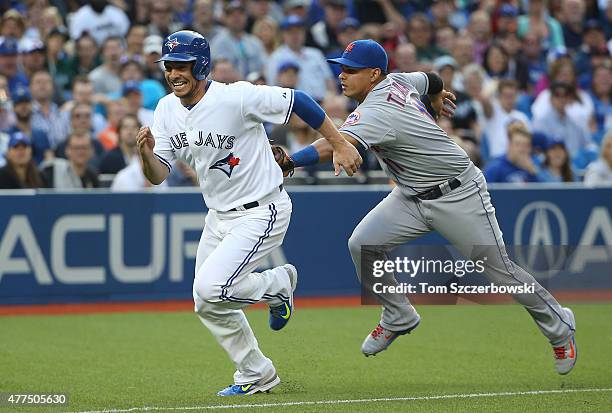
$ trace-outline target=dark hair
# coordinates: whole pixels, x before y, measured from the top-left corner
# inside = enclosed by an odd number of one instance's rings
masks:
[[[7,159],[7,167],[8,173],[14,177],[26,188],[38,188],[43,186],[43,182],[36,165],[34,161],[30,158],[26,167],[25,181],[20,180],[15,168],[11,161]]]
[[[119,136],[125,120],[130,119],[135,120],[139,129],[142,126],[137,116],[131,114],[127,114],[120,119],[117,126],[117,132]]]
[[[557,81],[553,81],[550,85],[549,87],[551,95],[552,96],[556,96],[557,92],[561,90],[565,92],[568,96],[574,97],[575,93],[574,86],[566,82]]]
[[[92,139],[89,133],[77,133],[73,132],[68,135],[68,136],[66,140],[66,147],[67,149],[70,145],[72,140],[76,138],[80,138],[84,137],[88,139],[92,147],[94,150],[93,143]]]
[[[493,42],[492,44],[488,46],[484,53],[483,58],[483,67],[487,73],[487,74],[492,75],[503,75],[507,74],[509,67],[509,56],[506,50],[501,44],[497,42]],[[505,59],[505,66],[502,73],[492,73],[492,69],[490,67],[488,63],[488,58],[493,49],[497,49],[501,52]]]
[[[90,33],[86,31],[81,34],[81,36],[75,41],[76,46],[84,39],[90,39],[96,46],[97,47],[98,45],[96,40]]]
[[[87,76],[80,74],[74,77],[72,86],[74,89],[74,85],[78,83],[92,84],[92,82]]]
[[[558,144],[559,145],[554,145],[548,148],[545,152],[545,159],[543,163],[546,167],[550,167],[550,158],[548,154],[548,150],[552,147],[557,146],[561,146],[564,151],[566,156],[563,164],[561,167],[561,176],[564,182],[573,182],[574,180],[573,172],[572,171],[568,152],[564,145]]]
[[[124,47],[124,40],[122,37],[118,36],[108,36],[102,43],[102,51],[111,41],[115,41],[119,42],[120,46]]]
[[[595,72],[596,72],[600,70],[605,70],[609,72],[611,72],[612,70],[612,66],[611,68],[610,64],[603,63],[594,67],[592,72],[591,74],[592,78],[591,83],[592,84],[591,89],[594,95],[595,95],[595,86],[594,88]],[[608,99],[612,98],[612,88],[608,93]]]
[[[416,12],[418,13],[415,13],[409,18],[408,23],[408,29],[412,26],[413,22],[420,22],[426,25],[431,29],[429,30],[433,30],[433,26],[432,22],[426,14],[421,12]]]
[[[145,29],[146,32],[147,28],[145,25],[141,24],[134,24],[130,26],[126,34],[126,39],[134,30],[139,29]]]
[[[136,66],[141,73],[143,72],[143,68],[141,64],[141,63],[134,59],[129,58],[124,60],[121,64],[120,69],[120,73],[124,73],[122,72],[129,66]]]

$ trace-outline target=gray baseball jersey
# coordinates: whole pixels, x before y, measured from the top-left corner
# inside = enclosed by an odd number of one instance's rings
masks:
[[[386,173],[407,195],[413,195],[457,176],[469,166],[471,161],[465,151],[450,139],[429,114],[420,100],[419,95],[425,94],[428,88],[428,78],[422,71],[413,73],[391,73],[369,93],[364,101],[347,118],[340,131],[353,137],[368,149],[372,149]]]

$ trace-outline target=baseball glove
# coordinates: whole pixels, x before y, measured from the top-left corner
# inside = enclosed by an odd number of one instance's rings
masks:
[[[291,176],[294,174],[295,164],[293,160],[285,151],[281,146],[275,145],[271,145],[271,149],[274,156],[275,160],[281,169],[284,177]]]

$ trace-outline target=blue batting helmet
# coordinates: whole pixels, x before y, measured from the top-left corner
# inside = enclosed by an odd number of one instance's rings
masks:
[[[162,56],[158,61],[194,62],[192,69],[192,73],[197,80],[203,80],[209,75],[211,68],[210,46],[208,41],[200,34],[194,31],[182,30],[166,36],[163,42],[162,49]]]

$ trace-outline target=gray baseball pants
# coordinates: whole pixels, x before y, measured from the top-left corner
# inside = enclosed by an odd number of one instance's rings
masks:
[[[362,278],[362,259],[367,268],[372,268],[373,260],[386,260],[386,252],[431,231],[437,231],[468,258],[477,259],[479,254],[487,252],[484,275],[493,283],[501,285],[535,285],[535,294],[514,294],[515,300],[524,306],[552,345],[557,345],[567,338],[575,328],[555,298],[534,279],[532,275],[510,260],[505,248],[501,231],[497,222],[484,176],[475,166],[471,165],[458,177],[462,185],[436,200],[424,200],[403,194],[398,187],[365,216],[355,229],[349,240],[349,248],[358,276],[363,283],[372,283],[372,277]],[[375,294],[383,309],[380,323],[382,327],[392,331],[402,331],[411,327],[421,318],[404,294],[384,293]],[[393,273],[387,273],[376,281],[388,285],[398,284]],[[361,250],[363,245],[381,247],[374,249]],[[362,285],[370,291],[371,285]]]

